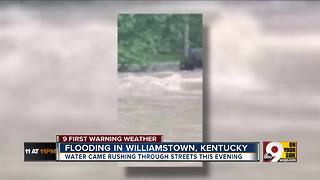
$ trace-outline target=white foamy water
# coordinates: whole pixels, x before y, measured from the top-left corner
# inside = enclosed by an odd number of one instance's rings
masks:
[[[131,96],[146,96],[172,95],[170,94],[179,95],[185,95],[186,98],[189,95],[202,95],[202,70],[196,70],[194,71],[183,71],[167,72],[133,73],[118,73],[118,94],[120,98]]]
[[[119,129],[129,133],[157,133],[164,134],[166,141],[183,141],[187,138],[193,140],[202,139],[202,70],[197,70],[193,71],[158,72],[144,73],[118,73],[118,119],[121,124]],[[179,126],[172,126],[172,124],[176,124]]]

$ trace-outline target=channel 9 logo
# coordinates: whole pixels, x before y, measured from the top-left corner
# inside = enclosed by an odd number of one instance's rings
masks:
[[[283,141],[279,142],[271,141],[264,141],[263,144],[263,162],[297,162],[297,142],[293,141]]]

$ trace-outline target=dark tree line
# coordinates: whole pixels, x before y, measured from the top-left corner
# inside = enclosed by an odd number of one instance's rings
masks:
[[[188,64],[188,60],[192,57],[192,49],[202,49],[202,15],[198,14],[122,14],[118,16],[118,69],[124,71],[131,65],[136,64],[142,67],[147,66],[151,63],[160,63],[166,61],[179,61]]]

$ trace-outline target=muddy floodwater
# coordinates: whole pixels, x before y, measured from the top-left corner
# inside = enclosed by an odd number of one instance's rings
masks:
[[[178,71],[172,72],[168,71],[164,72],[136,73],[118,73],[118,120],[120,123],[120,129],[125,132],[130,133],[163,134],[165,141],[202,141],[202,70],[189,71]]]

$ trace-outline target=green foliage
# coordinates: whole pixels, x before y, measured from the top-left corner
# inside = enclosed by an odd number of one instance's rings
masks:
[[[179,61],[182,53],[183,53],[184,43],[185,17],[189,18],[190,34],[190,48],[202,48],[202,16],[198,14],[191,14],[187,15],[179,14],[122,14],[118,16],[118,66],[119,70],[126,70],[130,65],[135,64],[142,66],[146,66],[151,63],[162,61],[167,57],[177,57],[172,61]]]

